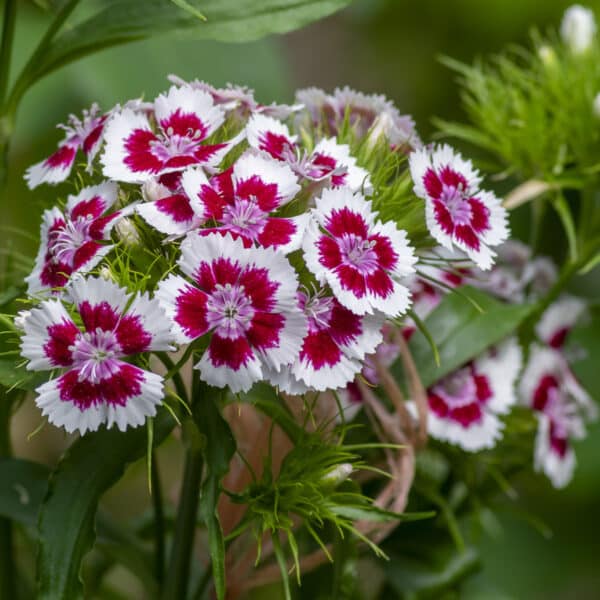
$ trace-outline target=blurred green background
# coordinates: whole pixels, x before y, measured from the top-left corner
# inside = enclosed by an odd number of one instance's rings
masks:
[[[184,78],[201,78],[218,86],[230,81],[251,86],[260,101],[291,101],[295,88],[314,85],[329,89],[347,84],[362,91],[383,93],[395,101],[402,112],[413,114],[424,140],[434,133],[430,118],[436,116],[448,119],[464,119],[453,74],[436,60],[441,53],[466,61],[502,50],[509,43],[526,43],[532,25],[543,31],[558,24],[569,2],[530,0],[357,0],[346,10],[298,32],[241,46],[166,37],[108,50],[54,73],[31,89],[21,107],[12,148],[11,168],[1,232],[0,259],[6,266],[20,267],[14,262],[15,251],[31,259],[36,252],[40,213],[57,193],[66,194],[68,185],[59,188],[43,187],[29,193],[21,179],[27,166],[49,155],[62,135],[53,126],[96,101],[105,109],[140,94],[150,99],[169,86],[165,76],[172,72]],[[482,537],[484,569],[464,589],[460,598],[485,599],[600,598],[600,521],[595,513],[600,505],[600,428],[597,424],[577,447],[580,466],[569,489],[556,493],[542,477],[521,484],[519,505],[541,519],[554,534],[549,538],[515,514],[500,514],[495,534]],[[34,406],[23,410],[13,438],[19,454],[53,462],[62,445],[62,434],[47,430],[28,443],[24,436],[40,422]],[[22,65],[42,33],[48,17],[33,1],[20,3],[15,61]],[[576,369],[592,394],[599,398],[600,386],[595,377],[600,331],[590,326],[577,333],[590,347],[589,355]],[[578,285],[579,291],[595,296],[597,288],[590,279]],[[515,230],[522,230],[520,214],[512,215]],[[587,2],[599,15],[600,2]]]

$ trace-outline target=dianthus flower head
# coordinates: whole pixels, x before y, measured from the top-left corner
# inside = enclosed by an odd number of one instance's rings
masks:
[[[365,356],[373,352],[382,339],[383,315],[357,315],[340,304],[336,299],[322,290],[313,293],[299,292],[299,305],[308,322],[308,332],[304,338],[298,358],[288,368],[284,369],[278,374],[273,373],[269,379],[284,391],[294,394],[304,393],[310,390],[322,391],[344,387],[361,371]]]
[[[225,119],[225,111],[220,107],[215,105],[209,93],[189,86],[178,87],[174,86],[165,94],[158,95],[154,103],[152,114],[156,123],[156,132],[146,112],[127,108],[114,114],[105,127],[105,147],[101,159],[105,176],[118,181],[134,183],[142,183],[154,177],[182,170],[191,165],[208,167],[217,165],[238,140],[209,144],[206,140],[219,129]]]
[[[544,313],[536,325],[536,332],[540,340],[553,348],[561,348],[564,344],[569,333],[584,313],[586,308],[585,302],[582,300],[573,296],[565,295],[551,305]]]
[[[256,382],[264,379],[263,373],[267,368],[277,371],[296,360],[306,331],[306,319],[298,307],[296,274],[283,254],[271,249],[245,247],[240,239],[235,240],[228,234],[212,233],[206,236],[191,234],[182,242],[182,255],[178,264],[191,282],[178,275],[171,275],[159,284],[157,295],[174,325],[174,330],[178,343],[189,343],[205,335],[209,336],[208,345],[196,367],[205,383],[219,387],[229,387],[233,392],[246,391]]]
[[[228,233],[235,238],[240,237],[247,246],[256,245],[275,248],[285,253],[298,249],[308,221],[308,214],[291,217],[277,216],[276,211],[291,201],[300,190],[296,177],[289,166],[266,155],[258,155],[249,150],[235,162],[232,167],[208,179],[200,169],[189,169],[182,175],[182,185],[190,201],[190,206],[204,225],[204,229],[198,229],[198,233],[205,235],[211,232]]]
[[[480,189],[481,178],[470,162],[465,160],[447,145],[435,147],[427,147],[412,153],[409,159],[410,168],[415,194],[425,200],[427,225],[433,238],[450,251],[454,245],[467,254],[480,269],[487,270],[492,266],[494,254],[490,248],[503,242],[508,237],[507,214],[494,194]]]
[[[413,266],[416,261],[413,250],[408,243],[406,233],[391,222],[382,223],[376,220],[377,213],[372,211],[371,204],[360,193],[353,194],[349,188],[325,189],[312,211],[313,219],[307,230],[303,244],[304,255],[307,267],[321,283],[328,283],[339,303],[358,315],[380,311],[389,316],[396,316],[405,312],[410,304],[409,290],[399,281],[414,271]]]
[[[144,352],[172,349],[173,336],[170,331],[170,325],[157,301],[149,298],[146,293],[133,296],[113,282],[98,278],[86,278],[79,277],[69,285],[69,295],[83,325],[77,326],[60,299],[45,300],[25,317],[21,349],[23,356],[29,360],[27,368],[31,370],[65,369],[63,374],[37,388],[36,403],[50,422],[71,432],[95,431],[103,422],[109,428],[116,424],[122,432],[127,428],[142,425],[147,417],[154,416],[163,396],[163,378],[124,360]]]
[[[429,432],[432,437],[457,445],[468,451],[476,451],[493,447],[502,436],[503,424],[498,416],[508,412],[516,402],[515,383],[522,365],[520,348],[516,340],[510,339],[466,366],[448,375],[427,390],[429,407],[428,426]]]
[[[27,171],[25,177],[28,187],[32,189],[43,183],[56,184],[65,180],[71,172],[78,150],[82,150],[87,159],[89,167],[99,149],[102,142],[102,136],[104,125],[108,115],[99,113],[99,107],[94,103],[89,110],[84,110],[82,120],[71,114],[67,125],[59,125],[66,133],[65,138],[59,143],[58,148],[50,157],[30,167]]]
[[[246,131],[247,139],[250,146],[271,155],[275,159],[286,162],[299,176],[312,181],[327,181],[331,187],[345,186],[357,191],[362,189],[367,191],[372,189],[368,172],[356,164],[356,159],[351,155],[349,146],[345,144],[340,144],[333,138],[327,138],[321,139],[310,153],[304,152],[297,141],[297,136],[291,134],[286,124],[275,119],[259,114],[255,114],[249,119]]]
[[[47,210],[43,213],[40,237],[41,242],[33,271],[26,279],[30,295],[45,291],[59,292],[56,288],[62,288],[74,273],[88,271],[98,264],[113,246],[104,242],[110,239],[110,232],[119,219],[133,210],[132,206],[113,212],[108,212],[117,199],[118,188],[113,182],[106,182],[99,185],[84,188],[75,196],[69,196],[64,213],[57,207]]]
[[[523,373],[519,387],[520,396],[523,403],[535,411],[538,418],[538,431],[535,444],[534,465],[537,471],[542,471],[551,481],[555,487],[564,487],[571,480],[576,462],[571,442],[585,437],[585,421],[596,418],[597,411],[589,396],[576,379],[563,355],[555,348],[532,345],[528,363]]]

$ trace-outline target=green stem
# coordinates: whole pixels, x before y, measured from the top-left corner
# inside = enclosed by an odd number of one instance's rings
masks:
[[[4,104],[9,82],[13,43],[16,19],[17,4],[16,0],[5,0],[2,35],[0,46],[0,107]]]
[[[15,569],[16,569],[13,544],[13,530],[11,521],[6,518],[0,518],[0,598],[12,599],[16,597],[16,592]],[[2,389],[0,392],[0,458],[11,456],[10,426],[13,401],[15,401],[15,396]]]
[[[162,585],[164,578],[165,550],[165,536],[163,499],[162,494],[161,482],[156,452],[153,451],[151,472],[152,488],[152,499],[154,515],[155,563],[156,578],[160,588]]]
[[[192,419],[188,419],[184,424],[184,434],[187,439],[187,444],[184,474],[181,490],[173,542],[166,579],[164,583],[162,595],[163,600],[168,600],[186,597],[189,580],[190,563],[196,528],[196,518],[201,484],[203,463],[202,450],[199,438],[199,433]]]

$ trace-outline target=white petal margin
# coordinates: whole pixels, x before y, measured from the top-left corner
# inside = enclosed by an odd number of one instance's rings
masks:
[[[124,406],[110,404],[106,405],[106,427],[110,428],[115,424],[122,433],[129,427],[137,427],[143,425],[148,417],[155,417],[157,410],[157,406],[161,405],[164,396],[163,389],[163,380],[160,375],[146,371],[137,367],[133,367],[141,374],[143,378],[140,383],[141,390],[139,395],[128,398]]]
[[[131,170],[124,161],[130,155],[125,146],[125,142],[134,131],[139,130],[152,131],[147,117],[130,109],[124,109],[121,113],[116,113],[111,117],[106,125],[104,134],[105,144],[104,151],[99,160],[103,166],[103,175],[109,179],[131,183],[143,183],[155,175],[149,172]]]
[[[536,326],[536,333],[541,340],[546,343],[550,343],[553,337],[559,332],[565,328],[569,330],[574,326],[585,311],[586,305],[582,300],[573,296],[564,296],[549,307],[543,314]]]
[[[48,370],[58,367],[48,357],[44,349],[49,340],[48,327],[59,324],[66,323],[74,324],[61,302],[57,300],[52,299],[41,303],[39,307],[31,309],[23,322],[24,332],[21,341],[21,355],[29,360],[26,368],[30,370]]]
[[[208,216],[200,194],[201,189],[205,186],[212,188],[206,175],[201,168],[188,168],[183,173],[181,180],[181,184],[190,202],[190,206],[194,212],[203,222]]]
[[[152,227],[158,231],[169,236],[182,236],[201,225],[202,219],[195,215],[193,218],[185,221],[178,221],[173,218],[167,213],[158,208],[156,202],[148,202],[137,205],[136,212]]]
[[[256,176],[265,184],[277,184],[279,205],[287,203],[301,190],[296,176],[288,165],[272,158],[268,155],[263,154],[259,155],[251,151],[243,154],[234,165],[233,170],[234,189],[237,184]]]
[[[294,224],[295,230],[287,244],[276,246],[276,250],[282,254],[286,255],[301,248],[307,228],[310,222],[311,217],[309,213],[305,213],[297,216],[284,219],[291,222]]]
[[[207,128],[205,137],[209,136],[213,133],[221,126],[225,119],[225,113],[221,108],[215,105],[211,95],[205,91],[199,89],[195,89],[188,85],[180,87],[173,85],[166,94],[160,94],[155,100],[155,112],[157,121],[161,123],[179,110],[184,114],[194,114]]]
[[[170,319],[166,318],[165,310],[161,305],[158,299],[151,299],[148,293],[144,292],[135,296],[134,300],[127,309],[127,316],[139,316],[143,329],[152,336],[152,340],[147,350],[152,351],[173,351],[176,349],[173,344],[174,340]]]
[[[469,452],[474,452],[494,447],[503,434],[504,425],[497,415],[482,409],[482,418],[480,422],[464,427],[455,421],[438,417],[432,410],[428,412],[428,429],[431,437],[457,445]],[[415,417],[417,417],[416,405],[412,401],[407,403],[407,407]]]
[[[102,205],[101,214],[93,218],[97,218],[107,211],[113,205],[117,199],[118,187],[116,183],[112,181],[106,181],[101,184],[84,188],[76,195],[69,195],[66,207],[68,214],[71,214],[74,208],[78,206],[81,202],[86,202],[96,197],[100,198]]]
[[[481,237],[484,243],[492,246],[496,246],[506,241],[510,234],[508,222],[508,211],[502,206],[501,201],[496,195],[489,191],[482,190],[477,193],[475,197],[481,201],[489,209],[489,219],[490,229],[482,233]]]
[[[68,137],[58,146],[57,152],[66,146],[70,146],[74,151],[73,159],[67,164],[62,164],[54,167],[48,164],[49,157],[29,167],[26,172],[25,177],[29,189],[33,189],[43,183],[55,185],[63,181],[69,176],[76,158],[76,153],[78,149],[78,144],[66,144]]]
[[[68,292],[70,297],[80,310],[83,303],[88,302],[91,306],[95,306],[105,301],[117,315],[122,315],[129,299],[128,291],[111,280],[107,280],[101,277],[79,277],[73,279],[68,286]]]
[[[294,364],[292,368],[292,373],[295,379],[305,384],[307,388],[322,391],[344,387],[350,382],[354,380],[355,376],[361,371],[363,365],[361,361],[355,358],[351,358],[347,356],[342,352],[338,361],[334,366],[325,365],[318,370],[308,361],[299,358]]]
[[[285,124],[271,117],[266,116],[262,114],[253,114],[248,121],[246,128],[246,137],[248,142],[253,148],[260,149],[263,136],[267,133],[271,133],[276,135],[285,137],[289,141],[290,145],[294,145],[297,139],[297,135],[292,135]]]
[[[537,413],[538,425],[538,429],[535,442],[534,459],[534,467],[536,471],[542,472],[548,477],[555,488],[564,488],[572,479],[576,464],[576,458],[573,449],[569,446],[563,458],[551,447],[550,438],[550,419],[543,413]]]
[[[273,385],[278,387],[280,391],[296,396],[302,395],[312,390],[301,381],[298,381],[291,373],[292,365],[286,365],[279,371],[274,370],[267,367],[263,367],[263,377]]]
[[[215,365],[210,357],[207,349],[198,363],[193,367],[199,370],[202,380],[211,385],[221,388],[228,387],[233,393],[246,392],[251,388],[253,384],[263,379],[262,363],[254,352],[249,358],[246,364],[240,366],[237,370],[225,365]]]
[[[505,414],[509,412],[511,407],[517,403],[517,396],[515,388],[516,381],[522,367],[522,352],[516,338],[509,338],[492,351],[487,353],[475,361],[475,372],[486,376],[493,396],[487,402],[486,408],[498,414]]]

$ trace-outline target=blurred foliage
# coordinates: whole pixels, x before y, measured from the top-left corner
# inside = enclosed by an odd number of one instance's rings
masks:
[[[295,88],[316,84],[328,90],[347,84],[363,91],[383,93],[395,101],[402,112],[412,113],[425,140],[433,133],[432,115],[448,120],[465,120],[455,74],[437,59],[441,54],[470,64],[478,56],[500,51],[508,43],[526,44],[533,25],[543,32],[550,26],[556,27],[569,1],[505,0],[484,3],[479,0],[420,0],[358,0],[343,12],[295,33],[236,46],[167,36],[105,51],[69,66],[35,85],[27,94],[18,117],[12,153],[6,208],[1,227],[0,263],[10,260],[15,275],[25,275],[36,251],[40,211],[55,198],[57,191],[49,186],[29,193],[21,177],[26,167],[50,153],[61,135],[53,126],[96,101],[104,108],[142,93],[149,99],[166,87],[166,74],[175,73],[183,78],[202,78],[218,86],[230,81],[255,87],[258,99],[291,100]],[[484,568],[456,597],[477,599],[548,598],[596,599],[600,583],[597,567],[597,549],[600,525],[593,512],[600,501],[600,470],[596,464],[600,451],[600,424],[592,425],[588,438],[577,445],[579,466],[572,484],[566,491],[556,493],[542,476],[523,478],[518,484],[519,502],[547,525],[535,527],[505,502],[494,519],[488,514],[480,515],[480,524],[461,523],[461,527],[475,527],[479,557],[471,549],[449,565],[456,570]],[[322,584],[327,570],[327,581],[339,581],[340,591],[357,584],[367,598],[381,591],[382,576],[372,562],[363,562],[342,548],[337,576],[329,565],[307,577],[303,583],[304,597],[331,597]],[[52,463],[64,440],[55,432],[42,431],[29,446],[24,437],[38,424],[39,416],[20,412],[14,437],[19,455],[35,456],[39,460]],[[577,374],[596,399],[600,394],[596,372],[600,346],[600,315],[593,313],[591,323],[574,334],[574,344],[586,345],[588,356],[576,364]],[[23,64],[47,21],[38,3],[21,1],[15,53],[16,63]],[[102,502],[120,519],[131,507],[119,507],[114,498],[134,479],[143,479],[142,466]],[[548,221],[541,248],[564,253],[554,242],[562,233],[558,219]],[[423,522],[401,528],[385,549],[393,554],[394,546],[415,542],[409,527],[423,531]],[[411,585],[400,569],[390,575],[391,587],[381,597],[391,598]],[[454,543],[441,517],[430,523],[430,534],[438,541],[447,537],[451,556]],[[436,565],[423,565],[417,576],[428,579],[435,598],[436,569],[449,563],[440,555]],[[597,278],[579,278],[574,285],[578,293],[597,296]],[[523,236],[529,225],[529,216],[520,210],[512,215],[513,229]],[[253,592],[252,598],[280,598],[280,587]],[[178,469],[167,470],[166,489],[176,481]],[[599,14],[600,2],[586,2]],[[177,455],[164,460],[178,465]],[[146,498],[135,506],[142,511]]]

